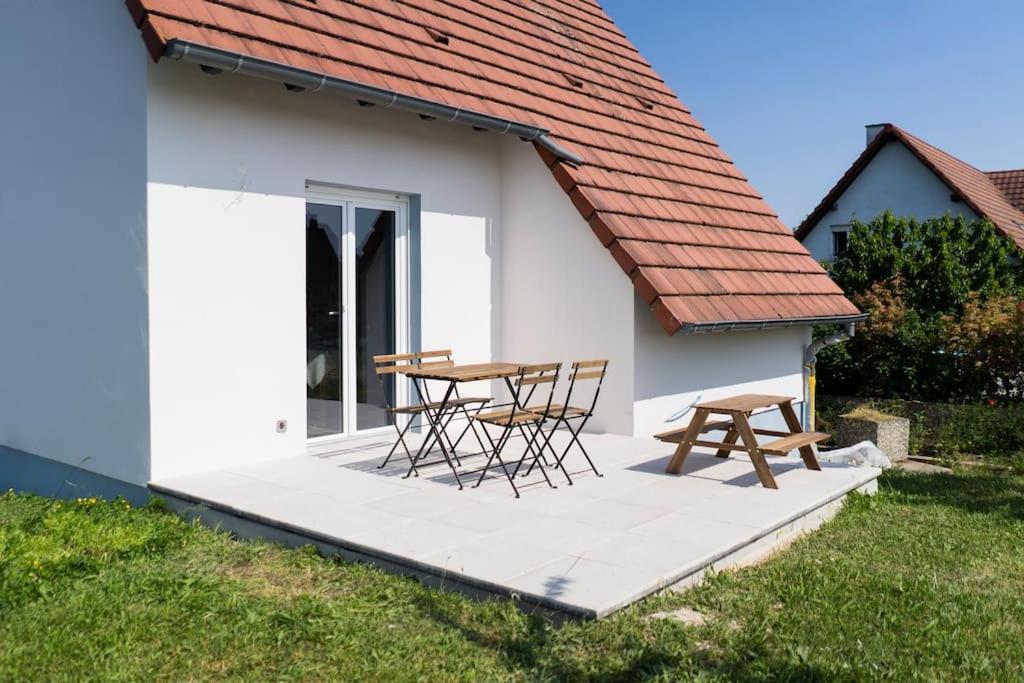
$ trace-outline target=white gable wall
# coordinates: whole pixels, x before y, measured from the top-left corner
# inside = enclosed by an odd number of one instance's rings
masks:
[[[586,425],[588,430],[632,435],[633,358],[635,350],[632,330],[634,289],[629,279],[606,250],[532,148],[509,140],[505,146],[502,182],[504,218],[502,236],[503,270],[502,274],[503,330],[501,346],[506,359],[526,363],[563,362],[566,377],[573,360],[604,359],[610,360],[594,418]],[[581,383],[581,393],[573,395],[573,405],[588,405],[591,388]],[[555,395],[563,396],[564,385]]]
[[[803,240],[804,245],[817,260],[831,260],[833,256],[832,233],[836,230],[849,230],[848,225],[855,219],[868,222],[888,209],[898,216],[907,216],[921,219],[943,215],[947,212],[973,219],[978,216],[963,203],[951,201],[951,189],[899,141],[890,141],[879,151],[837,201],[835,210],[827,212]]]
[[[459,363],[501,360],[544,362],[606,357],[612,362],[593,429],[632,433],[633,287],[551,176],[532,147],[512,138],[474,133],[467,127],[424,122],[411,113],[357,107],[354,103],[328,94],[287,93],[282,86],[241,77],[201,75],[196,67],[166,62],[150,67],[149,140],[150,321],[152,342],[153,479],[305,452],[305,179],[418,196],[421,208],[420,267],[420,348],[452,348]],[[288,432],[275,433],[277,419],[288,419]]]
[[[145,196],[146,122],[146,51],[122,1],[41,3],[35,0],[7,0],[0,5],[0,77],[4,90],[0,112],[0,315],[2,322],[2,352],[0,356],[0,445],[124,481],[143,485],[149,477]],[[75,494],[75,483],[59,484],[64,495]],[[15,461],[17,467],[29,468],[28,460]]]
[[[636,301],[635,435],[645,436],[685,427],[693,416],[693,404],[744,393],[792,396],[796,403],[803,402],[803,351],[810,340],[810,328],[798,327],[768,330],[668,336],[638,297]]]
[[[413,113],[364,108],[327,93],[289,93],[280,85],[239,76],[203,76],[197,67],[165,61],[150,68],[149,141],[150,323],[151,327],[153,478],[305,453],[305,180],[418,195],[421,206],[422,288],[416,295],[422,303],[420,348],[453,348],[458,362],[484,361],[501,356],[499,271],[501,206],[499,137],[474,133],[467,127],[420,121]],[[275,433],[277,419],[288,419],[288,432]]]

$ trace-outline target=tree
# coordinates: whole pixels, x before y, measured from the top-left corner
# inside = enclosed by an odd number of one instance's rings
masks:
[[[827,348],[819,356],[818,370],[823,392],[896,397],[930,400],[954,400],[998,396],[1019,396],[1024,387],[1024,318],[1018,308],[1024,293],[1024,271],[1013,243],[999,234],[987,220],[971,221],[951,215],[919,221],[885,213],[868,223],[854,223],[846,252],[826,267],[840,286],[871,317],[859,327],[857,336],[844,346]]]

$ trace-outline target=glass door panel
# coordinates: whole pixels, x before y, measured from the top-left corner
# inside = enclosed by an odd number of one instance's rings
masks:
[[[306,288],[307,364],[306,374],[307,394],[307,437],[318,437],[340,434],[344,431],[344,371],[342,338],[343,318],[342,294],[343,226],[344,206],[308,203],[306,218]]]
[[[378,379],[374,370],[373,356],[396,353],[395,255],[396,211],[356,205],[354,211],[355,284],[354,289],[356,355],[355,359],[356,375],[356,428],[361,430],[385,426],[393,423],[393,415],[386,410],[388,405],[394,405],[395,374],[384,375],[383,385]]]
[[[334,437],[390,426],[396,418],[386,408],[395,404],[396,382],[401,386],[401,378],[393,374],[385,375],[383,384],[376,375],[373,356],[394,353],[405,348],[398,340],[406,333],[403,318],[405,295],[400,295],[406,285],[398,264],[405,264],[404,220],[405,210],[403,202],[343,195],[335,199],[330,192],[316,192],[306,205],[307,438]]]

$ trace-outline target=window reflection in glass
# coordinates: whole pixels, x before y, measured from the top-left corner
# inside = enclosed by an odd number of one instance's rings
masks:
[[[343,207],[309,203],[307,207],[306,224],[306,267],[307,279],[306,302],[307,350],[307,437],[315,437],[341,433],[343,429],[343,401],[341,287],[342,277],[341,256]]]
[[[383,386],[374,372],[373,356],[395,353],[395,230],[396,216],[395,211],[355,207],[355,237],[356,283],[355,287],[356,325],[356,375],[357,429],[364,429],[383,426],[393,423],[393,416],[385,410],[387,405],[394,405],[395,378],[393,374],[385,375]]]

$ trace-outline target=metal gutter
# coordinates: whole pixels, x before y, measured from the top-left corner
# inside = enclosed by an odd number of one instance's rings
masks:
[[[282,83],[292,92],[332,90],[355,99],[364,106],[378,105],[387,108],[394,108],[419,114],[421,117],[465,124],[477,129],[518,136],[523,140],[535,142],[559,158],[575,166],[583,164],[585,160],[554,142],[546,129],[471,111],[408,95],[346,80],[272,61],[247,56],[182,40],[174,39],[167,43],[164,54],[167,58],[198,64],[207,74],[237,73]]]
[[[827,316],[807,318],[772,319],[729,322],[725,321],[705,323],[692,323],[681,326],[679,330],[685,334],[710,333],[728,331],[756,330],[800,326],[828,324],[851,324],[862,321],[867,318],[869,314],[858,314],[846,316]]]

